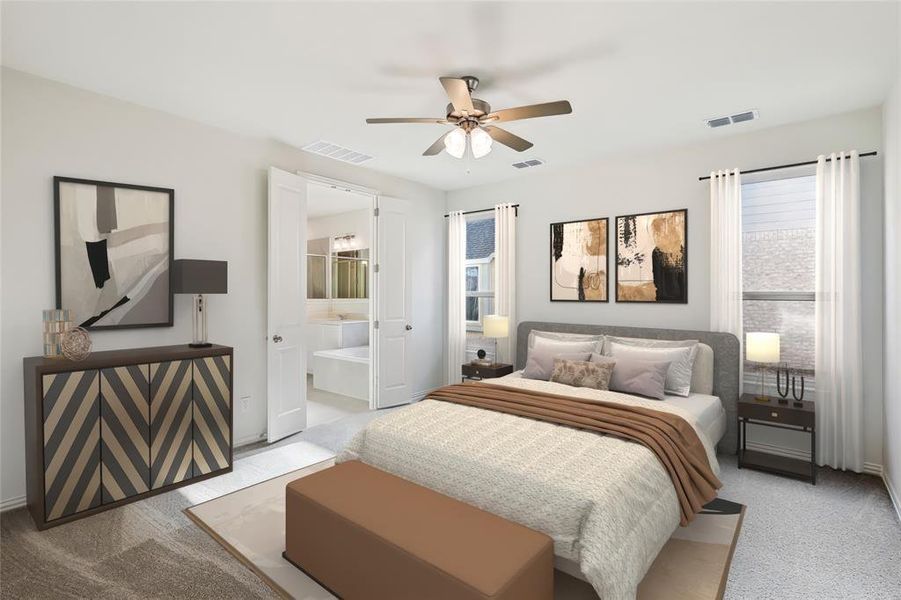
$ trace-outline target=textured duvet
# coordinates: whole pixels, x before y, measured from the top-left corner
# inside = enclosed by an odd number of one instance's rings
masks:
[[[482,409],[428,399],[375,420],[357,434],[337,460],[356,459],[542,532],[554,539],[555,554],[578,564],[585,578],[603,599],[634,598],[639,582],[680,521],[680,511],[674,487],[664,467],[650,450],[634,442]],[[571,387],[554,383],[508,377],[493,382],[546,392],[641,406],[677,414],[693,425],[703,443],[714,472],[720,472],[711,444],[689,413],[667,404],[618,393]]]

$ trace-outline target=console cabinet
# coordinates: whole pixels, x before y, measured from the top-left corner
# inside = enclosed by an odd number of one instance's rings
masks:
[[[232,470],[232,422],[233,349],[222,345],[199,349],[183,345],[163,347],[97,352],[80,362],[39,357],[24,358],[27,503],[38,529],[44,529]]]

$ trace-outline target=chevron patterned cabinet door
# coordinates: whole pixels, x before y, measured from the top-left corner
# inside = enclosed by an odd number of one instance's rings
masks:
[[[149,365],[131,365],[101,370],[101,465],[102,503],[106,504],[149,491],[150,487],[150,394]]]
[[[44,483],[44,504],[46,522],[99,506],[101,502],[99,375],[97,370],[87,370],[42,375]]]
[[[231,459],[231,361],[229,355],[223,355],[194,359],[194,447],[193,452],[195,476],[220,470],[229,467]]]
[[[192,363],[191,359],[150,364],[149,368],[150,382],[150,482],[153,489],[180,482],[192,477]]]

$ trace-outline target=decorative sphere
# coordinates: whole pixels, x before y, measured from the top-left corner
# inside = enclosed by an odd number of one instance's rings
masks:
[[[84,328],[79,327],[75,327],[68,330],[61,335],[60,345],[63,355],[70,360],[75,361],[82,361],[90,355],[92,347],[92,341],[89,334]]]

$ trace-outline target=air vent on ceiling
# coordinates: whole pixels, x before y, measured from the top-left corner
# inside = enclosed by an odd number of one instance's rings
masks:
[[[706,122],[707,126],[711,128],[716,128],[728,125],[755,120],[760,117],[757,110],[749,110],[737,114],[709,119]]]
[[[302,150],[330,158],[349,163],[359,165],[372,159],[372,156],[346,148],[330,142],[320,140],[303,147]]]
[[[538,166],[545,164],[545,162],[541,159],[531,159],[524,161],[511,164],[515,168],[519,169],[523,169]]]

